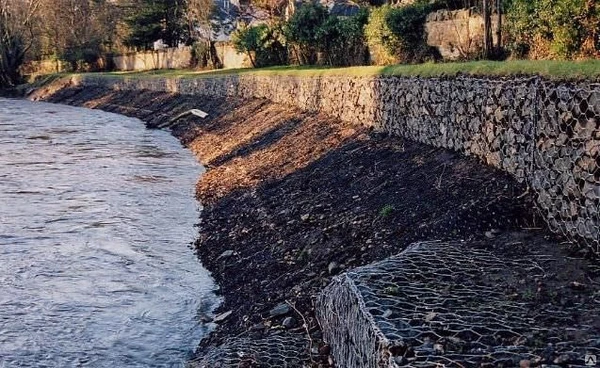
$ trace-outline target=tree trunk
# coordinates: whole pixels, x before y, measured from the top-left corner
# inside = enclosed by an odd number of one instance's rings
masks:
[[[483,15],[484,27],[483,44],[484,58],[488,59],[491,57],[493,45],[492,44],[492,40],[491,17],[491,13],[490,0],[482,0],[483,6]]]
[[[498,19],[497,24],[496,34],[497,40],[496,46],[497,54],[499,55],[502,51],[502,0],[496,0],[496,11]]]

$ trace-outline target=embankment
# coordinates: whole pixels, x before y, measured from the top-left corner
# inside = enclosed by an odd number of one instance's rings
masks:
[[[600,84],[587,82],[565,82],[547,81],[537,77],[498,79],[467,77],[440,78],[354,77],[326,76],[304,77],[235,75],[218,78],[172,79],[153,78],[136,79],[97,77],[85,75],[76,82],[88,86],[98,85],[119,90],[141,89],[220,98],[262,99],[312,112],[318,112],[348,123],[359,124],[433,146],[446,148],[478,158],[487,164],[507,172],[530,187],[535,193],[535,199],[551,228],[577,240],[591,251],[600,254],[600,112]]]
[[[569,308],[574,300],[592,300],[597,290],[598,275],[590,273],[586,261],[569,261],[567,250],[559,246],[533,211],[532,195],[525,195],[533,161],[525,158],[539,145],[531,143],[531,120],[518,121],[518,115],[535,110],[520,89],[537,85],[530,80],[510,87],[503,81],[482,80],[475,90],[455,99],[460,90],[450,80],[343,78],[277,78],[261,80],[256,77],[186,80],[103,78],[87,76],[37,91],[32,98],[107,110],[141,118],[151,126],[159,125],[194,107],[208,112],[209,118],[184,117],[170,127],[209,170],[198,182],[197,193],[204,206],[199,225],[198,255],[220,285],[224,300],[216,332],[201,346],[197,366],[218,366],[215,362],[238,366],[275,366],[328,365],[330,350],[315,319],[314,299],[336,274],[395,255],[417,240],[460,239],[483,244],[489,249],[509,249],[514,258],[536,260],[538,250],[551,255],[543,264],[551,278],[542,280],[527,273],[503,281],[502,290],[527,302],[529,312],[543,316],[549,304],[561,299],[554,311],[587,322],[598,315],[581,316],[581,312]],[[465,157],[442,147],[448,146],[475,157]],[[588,286],[579,290],[566,286],[574,282]],[[342,360],[338,346],[332,346],[335,359]],[[430,144],[424,145],[394,135],[401,135]],[[502,95],[511,92],[511,100],[504,101]],[[505,109],[490,108],[501,101]],[[483,158],[492,165],[483,165],[478,158]]]

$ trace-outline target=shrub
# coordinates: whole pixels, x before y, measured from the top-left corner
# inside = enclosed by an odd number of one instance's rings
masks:
[[[328,19],[329,15],[327,9],[317,3],[306,3],[299,8],[288,21],[285,27],[285,35],[288,42],[292,45],[297,61],[301,64],[315,64],[317,61],[317,53],[319,46],[319,32],[322,32],[321,28]]]
[[[395,8],[388,5],[372,10],[365,31],[372,62],[379,65],[391,64],[401,62],[420,62],[439,58],[439,54],[435,48],[430,47],[426,44],[424,27],[427,14],[434,10],[434,5],[420,0],[411,5]]]
[[[378,65],[396,64],[399,61],[395,52],[401,47],[401,40],[391,30],[387,22],[387,16],[394,9],[388,5],[383,6],[371,10],[364,31],[370,55],[371,63]]]
[[[434,6],[431,3],[418,1],[413,4],[408,6],[393,9],[387,13],[385,21],[391,32],[399,41],[399,48],[395,51],[399,60],[405,62],[421,62],[439,58],[439,54],[436,49],[428,46],[426,42],[426,37],[424,28],[427,15],[434,10]]]
[[[341,18],[330,15],[318,30],[316,35],[318,48],[323,58],[323,63],[334,66],[364,65],[368,60],[368,54],[363,30],[368,18],[368,12],[362,11],[358,14],[348,18]]]
[[[270,27],[264,23],[256,26],[244,26],[237,29],[232,36],[232,41],[237,51],[247,53],[253,66],[260,67],[274,65],[281,65],[287,63],[287,51],[283,43],[283,38],[281,28],[277,26]]]
[[[193,44],[191,48],[192,60],[192,66],[200,68],[206,68],[210,65],[211,61],[210,50],[210,43],[206,41],[198,41]]]
[[[526,57],[536,59],[563,59],[581,57],[597,56],[600,46],[598,36],[600,32],[600,4],[592,0],[512,0],[507,10],[507,17],[506,32],[508,40],[508,46],[514,57]]]

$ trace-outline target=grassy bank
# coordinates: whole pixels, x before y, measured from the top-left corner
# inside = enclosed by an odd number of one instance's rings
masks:
[[[297,76],[339,75],[362,76],[417,76],[428,77],[451,76],[462,74],[478,76],[504,76],[527,75],[539,75],[551,79],[600,79],[600,60],[591,60],[578,62],[572,61],[540,61],[517,60],[500,62],[490,61],[482,61],[447,63],[432,63],[409,65],[375,66],[364,66],[341,68],[335,68],[308,66],[283,66],[255,69],[230,69],[207,71],[179,70],[159,70],[140,72],[119,72],[99,73],[103,75],[124,76],[138,78],[161,77],[186,78],[207,78],[231,75],[274,75]]]

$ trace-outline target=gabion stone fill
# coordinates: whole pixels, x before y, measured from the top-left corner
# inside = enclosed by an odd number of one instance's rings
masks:
[[[503,258],[486,250],[470,247],[464,243],[425,242],[414,244],[400,254],[377,263],[359,268],[337,277],[319,296],[317,302],[317,317],[324,333],[324,338],[331,346],[337,366],[346,368],[365,367],[518,367],[522,364],[537,366],[543,363],[577,366],[583,366],[586,353],[600,355],[600,333],[597,328],[582,321],[565,321],[566,313],[588,310],[588,315],[598,315],[600,308],[599,302],[587,304],[582,302],[563,309],[532,312],[531,304],[526,301],[513,299],[510,291],[504,289],[505,281],[516,284],[524,274],[544,276],[538,262],[544,262],[544,255],[537,255],[532,260]],[[565,338],[565,325],[577,332],[579,337]]]
[[[540,83],[538,98],[534,168],[531,185],[537,194],[537,204],[550,227],[587,245],[600,256],[600,84],[576,85],[548,83]]]
[[[210,347],[206,351],[201,353],[201,357],[190,364],[190,368],[248,368],[255,367],[292,368],[308,367],[310,363],[309,341],[305,335],[287,333],[283,334],[273,335],[259,339],[255,338],[236,338],[222,345]]]

